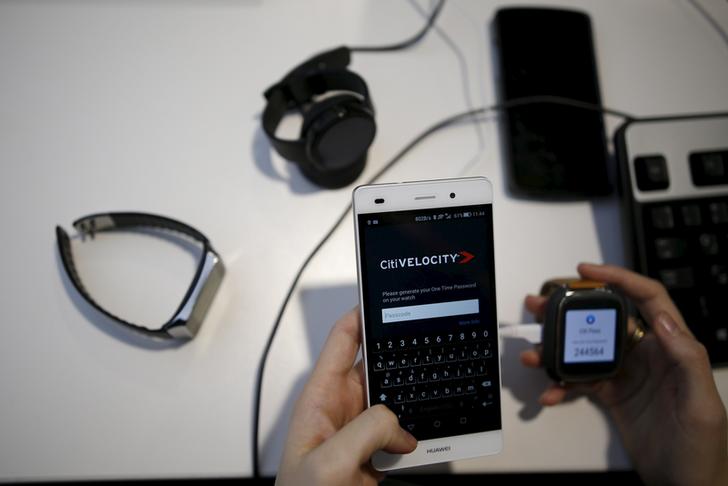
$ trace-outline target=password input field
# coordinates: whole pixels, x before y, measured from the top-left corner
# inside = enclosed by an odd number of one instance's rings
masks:
[[[437,318],[471,314],[475,314],[479,312],[479,299],[464,300],[444,302],[409,306],[382,309],[382,323],[388,323]]]

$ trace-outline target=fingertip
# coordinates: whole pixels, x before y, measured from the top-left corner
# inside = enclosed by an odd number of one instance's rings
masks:
[[[596,263],[592,262],[581,262],[577,265],[577,269],[584,268],[596,268],[603,267],[603,265],[601,264]]]
[[[403,428],[399,427],[397,439],[390,441],[384,448],[385,452],[396,454],[406,454],[415,450],[418,444],[417,440],[413,435]]]
[[[547,300],[545,296],[535,295],[530,294],[525,297],[524,302],[526,309],[533,314],[537,315],[544,311],[543,309]]]
[[[540,367],[541,363],[540,355],[537,351],[533,350],[525,350],[520,353],[520,360],[522,364],[528,367],[535,368]]]
[[[660,328],[665,331],[667,335],[674,336],[678,331],[678,326],[676,322],[670,317],[668,313],[664,312],[660,312],[655,319],[656,328]]]
[[[545,301],[546,299],[544,296],[532,294],[528,294],[525,298],[525,302],[528,306],[529,303],[539,303]]]
[[[582,262],[577,265],[577,271],[582,278],[587,278],[593,275],[594,273],[599,271],[605,267],[603,265],[589,262]]]
[[[539,398],[539,403],[545,406],[552,406],[557,405],[563,401],[566,394],[566,390],[562,387],[558,385],[553,385],[543,392]]]
[[[404,436],[406,443],[406,444],[409,449],[407,452],[410,452],[417,448],[418,441],[413,435],[406,430],[401,428],[402,433]]]

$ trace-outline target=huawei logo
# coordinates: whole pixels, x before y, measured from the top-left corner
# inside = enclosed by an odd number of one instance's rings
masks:
[[[451,446],[444,446],[442,447],[436,447],[427,449],[426,452],[428,454],[443,452],[446,452],[451,450]]]

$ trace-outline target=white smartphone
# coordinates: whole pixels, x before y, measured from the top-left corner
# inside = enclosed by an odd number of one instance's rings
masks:
[[[494,266],[492,186],[485,177],[466,178],[363,186],[356,188],[353,195],[359,283],[368,405],[385,404],[398,416],[401,425],[418,439],[417,449],[409,454],[391,454],[381,451],[372,456],[372,464],[378,470],[383,471],[499,453],[502,448],[500,365]]]

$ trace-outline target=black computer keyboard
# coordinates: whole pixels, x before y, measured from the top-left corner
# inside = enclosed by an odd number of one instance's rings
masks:
[[[494,339],[485,330],[479,329],[430,336],[404,337],[394,340],[376,341],[370,345],[369,382],[373,387],[370,393],[372,404],[383,403],[396,413],[402,426],[407,429],[419,440],[473,432],[474,421],[481,425],[500,414],[487,412],[498,408],[498,372]]]
[[[618,151],[624,216],[628,246],[635,269],[662,282],[677,305],[694,334],[706,347],[713,365],[728,365],[728,241],[728,113],[720,116],[642,120],[626,124],[617,133],[615,140]]]

